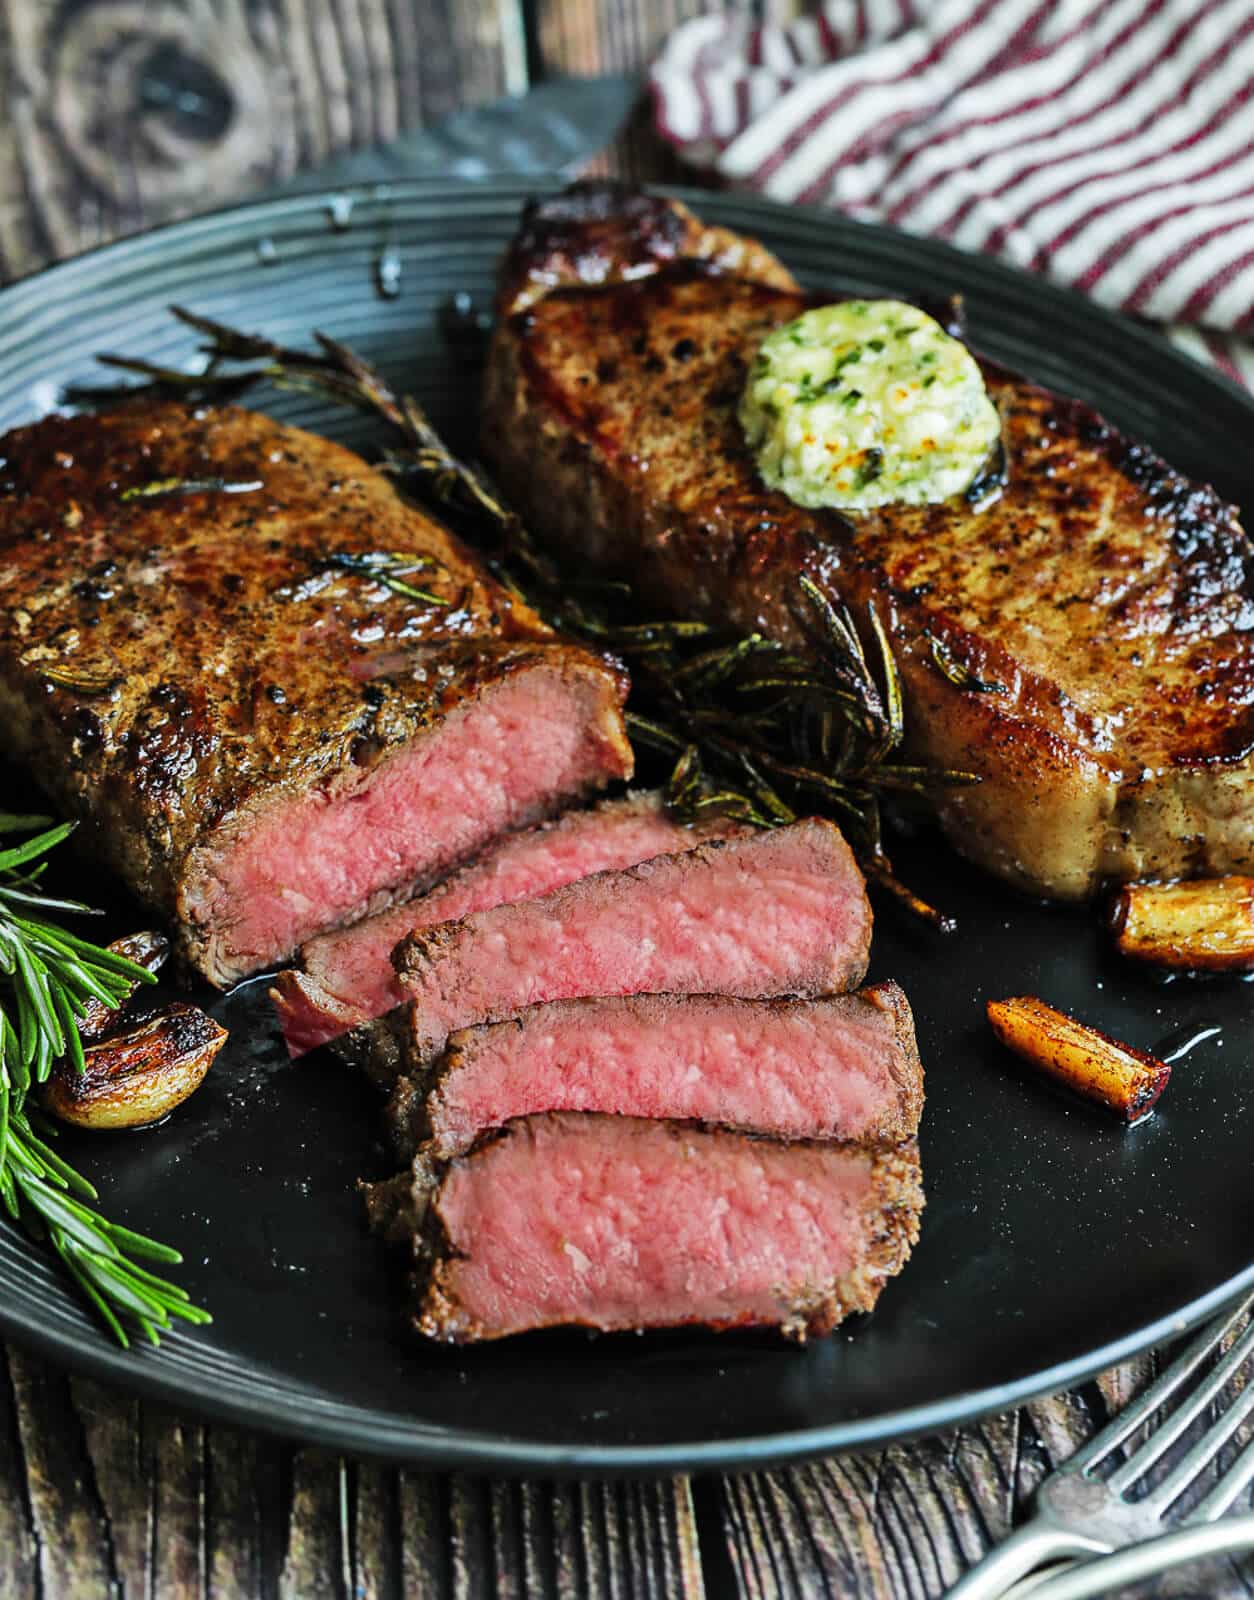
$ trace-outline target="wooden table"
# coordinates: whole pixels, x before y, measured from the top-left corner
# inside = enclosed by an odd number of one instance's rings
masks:
[[[937,1597],[1007,1526],[1041,1477],[1146,1379],[1149,1360],[1110,1372],[1088,1387],[924,1443],[767,1473],[697,1480],[597,1483],[502,1482],[394,1471],[174,1417],[14,1349],[0,1350],[0,1600],[210,1596],[700,1596]],[[633,69],[699,0],[482,0],[0,0],[0,277],[12,276],[136,228],[269,186],[343,150],[389,139],[460,104],[520,90],[552,73]],[[1254,1597],[1254,1563],[1217,1563],[1136,1594]],[[606,158],[606,166],[641,176],[675,175],[641,120]]]

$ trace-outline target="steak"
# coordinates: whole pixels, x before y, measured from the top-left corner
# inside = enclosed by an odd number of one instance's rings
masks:
[[[555,1000],[648,993],[713,993],[749,998],[837,993],[856,986],[866,971],[872,916],[861,875],[839,830],[828,821],[807,820],[764,833],[705,843],[681,855],[661,856],[622,871],[595,873],[538,898],[494,908],[411,934],[394,952],[395,967],[412,999],[407,1021],[409,1062],[417,1068],[435,1060],[452,1032],[482,1022],[503,1020],[534,1004]]]
[[[532,1007],[513,1020],[453,1033],[445,1053],[431,1073],[398,1081],[389,1112],[399,1157],[411,1160],[421,1143],[438,1160],[461,1155],[482,1135],[520,1117],[543,1112],[588,1112],[692,1120],[791,1139],[897,1142],[916,1135],[922,1107],[923,1081],[909,1002],[894,982],[849,995],[813,1000],[747,1000],[714,996],[653,995],[560,1002]]]
[[[1065,899],[1085,898],[1105,881],[1254,870],[1254,811],[1249,800],[1254,731],[1254,613],[1249,544],[1232,511],[1210,488],[1189,481],[1088,409],[981,361],[987,387],[1001,414],[1008,478],[991,499],[841,512],[804,509],[762,484],[736,418],[747,369],[763,337],[824,298],[807,295],[763,249],[704,226],[681,206],[605,185],[585,185],[529,207],[502,271],[497,326],[486,379],[482,447],[515,505],[538,531],[600,572],[627,574],[636,590],[671,612],[766,635],[804,651],[812,634],[798,582],[802,575],[846,602],[871,640],[867,607],[874,605],[889,632],[904,688],[910,759],[978,773],[980,785],[943,791],[938,816],[958,849],[1027,891]]]
[[[577,811],[498,840],[483,855],[425,895],[390,907],[374,916],[311,940],[300,952],[301,970],[280,973],[271,992],[290,1054],[295,1057],[391,1010],[407,998],[390,960],[393,949],[408,933],[494,906],[537,896],[590,873],[633,865],[654,856],[687,850],[707,838],[728,836],[738,829],[724,820],[688,827],[667,816],[658,793],[642,793]]]
[[[414,1203],[424,1215],[418,1250],[416,1325],[430,1338],[458,1342],[493,1339],[533,1329],[575,1325],[609,1331],[703,1324],[715,1328],[777,1326],[796,1340],[828,1332],[852,1312],[872,1309],[886,1280],[902,1268],[917,1235],[922,1202],[917,1149],[913,1142],[885,1149],[765,1140],[673,1122],[565,1114],[525,1118],[447,1168],[416,1169]]]
[[[192,410],[172,404],[93,417],[52,416],[0,439],[0,739],[4,753],[28,765],[59,809],[82,820],[81,842],[144,900],[175,922],[181,958],[219,986],[287,958],[314,933],[377,909],[400,887],[442,876],[505,829],[527,824],[632,769],[620,710],[626,683],[614,665],[561,641],[441,526],[403,500],[386,477],[340,446],[242,409]]]

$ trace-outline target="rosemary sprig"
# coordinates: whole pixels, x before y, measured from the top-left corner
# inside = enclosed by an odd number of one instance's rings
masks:
[[[369,578],[392,592],[417,602],[446,607],[451,603],[445,598],[408,581],[408,575],[420,570],[430,570],[438,566],[434,558],[403,552],[368,551],[364,552],[333,552],[322,558],[321,564],[326,567]]]
[[[9,1216],[55,1253],[85,1298],[124,1348],[129,1345],[129,1328],[156,1344],[175,1318],[202,1325],[209,1315],[191,1304],[185,1290],[150,1271],[143,1263],[175,1264],[178,1252],[108,1220],[93,1208],[96,1190],[51,1147],[52,1130],[28,1100],[62,1058],[81,1073],[85,1058],[77,1023],[91,1000],[117,1008],[138,982],[154,982],[148,970],[49,921],[47,914],[93,914],[89,906],[45,894],[40,886],[47,855],[71,833],[74,824],[49,825],[46,817],[0,813],[0,835],[32,835],[0,851],[0,1203]]]
[[[219,477],[200,479],[182,479],[173,477],[150,481],[131,486],[121,491],[120,498],[123,502],[142,499],[211,492],[234,494],[255,492],[265,486],[262,479],[230,480]]]
[[[635,739],[666,759],[668,804],[687,819],[718,809],[764,828],[816,811],[837,817],[867,872],[912,910],[947,932],[954,924],[907,889],[895,876],[882,841],[882,794],[920,794],[979,781],[969,773],[908,765],[894,759],[904,737],[902,692],[895,661],[879,616],[871,607],[866,630],[874,641],[874,662],[869,661],[849,609],[814,576],[801,575],[792,612],[805,648],[790,648],[757,633],[741,637],[696,620],[640,621],[641,607],[627,584],[584,581],[561,569],[478,472],[452,455],[415,400],[394,392],[382,376],[343,344],[315,331],[316,350],[297,351],[172,306],[172,315],[204,336],[205,370],[196,376],[115,354],[100,360],[145,379],[141,386],[75,391],[69,398],[96,403],[167,394],[200,401],[233,398],[260,382],[308,390],[379,417],[394,433],[383,464],[413,491],[437,503],[475,537],[497,577],[562,632],[622,656],[631,669],[634,692],[628,723]],[[369,575],[386,584],[391,573],[380,563]],[[969,686],[996,693],[1001,687],[971,679]]]

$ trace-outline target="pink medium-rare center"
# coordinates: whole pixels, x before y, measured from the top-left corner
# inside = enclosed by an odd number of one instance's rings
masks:
[[[392,952],[408,933],[495,906],[531,898],[598,871],[627,867],[655,856],[687,850],[708,838],[730,836],[738,827],[722,819],[689,828],[666,814],[660,795],[647,792],[600,804],[506,836],[447,881],[414,900],[392,906],[349,927],[313,939],[301,949],[302,970],[280,973],[272,991],[290,1054],[296,1056],[402,1004],[407,995],[391,963]]]
[[[909,1004],[897,984],[887,983],[854,994],[809,1000],[750,1000],[712,995],[649,995],[557,1002],[528,1009],[512,1020],[457,1032],[430,1077],[399,1082],[389,1112],[400,1156],[410,1158],[424,1139],[427,1153],[446,1159],[465,1152],[484,1133],[525,1115],[555,1110],[691,1120],[791,1139],[899,1141],[916,1133],[924,1092]]]
[[[563,799],[598,783],[613,757],[595,714],[596,685],[572,684],[561,669],[540,668],[490,685],[473,701],[451,712],[438,735],[403,747],[371,768],[348,768],[323,786],[231,820],[208,842],[183,892],[184,912],[194,924],[213,928],[215,941],[230,948],[232,964],[251,971],[336,923],[370,909],[372,897],[432,877],[473,855],[509,827],[534,821]]]
[[[796,1336],[826,1331],[850,1311],[870,1308],[886,1276],[898,1269],[916,1235],[921,1200],[916,1149],[910,1143],[886,1151],[761,1140],[672,1122],[559,1114],[516,1121],[492,1144],[446,1169],[433,1208],[443,1238],[428,1246],[430,1278],[416,1321],[431,1337],[458,1340],[502,1337],[526,1329],[576,1324],[605,1330],[700,1323],[714,1326],[781,1325]]]
[[[395,952],[396,967],[411,997],[412,1050],[418,1061],[434,1059],[452,1031],[481,1022],[501,1020],[530,1005],[555,1000],[643,993],[722,993],[746,997],[843,992],[861,980],[866,964],[872,919],[862,877],[837,827],[814,818],[766,833],[704,844],[681,855],[659,857],[622,872],[596,874],[534,900],[496,908],[410,936]]]

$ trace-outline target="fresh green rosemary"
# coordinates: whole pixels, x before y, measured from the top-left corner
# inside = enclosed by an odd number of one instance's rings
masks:
[[[913,894],[896,878],[883,844],[881,798],[887,791],[918,795],[978,781],[972,774],[906,764],[894,758],[904,736],[901,685],[879,615],[868,612],[876,659],[869,662],[851,615],[840,599],[810,577],[800,577],[792,614],[807,649],[791,649],[761,634],[738,636],[700,621],[640,621],[641,605],[625,583],[588,583],[563,571],[478,472],[452,455],[415,400],[395,393],[382,376],[346,346],[318,332],[315,351],[294,350],[174,307],[172,315],[204,336],[205,369],[195,375],[125,356],[102,355],[103,363],[143,378],[143,385],[75,390],[68,398],[91,404],[126,402],[146,393],[195,401],[231,399],[262,382],[311,391],[376,416],[390,426],[396,442],[384,452],[384,465],[411,491],[437,503],[478,543],[496,576],[561,632],[622,656],[633,674],[633,704],[627,719],[635,740],[666,759],[668,804],[686,819],[718,809],[765,828],[817,811],[837,817],[867,872],[913,911],[948,932],[953,922]]]
[[[181,1258],[173,1249],[103,1218],[92,1206],[97,1191],[51,1148],[52,1130],[29,1101],[59,1060],[67,1059],[74,1070],[84,1071],[84,1052],[77,1021],[91,1000],[115,1009],[139,982],[153,982],[151,973],[124,957],[83,939],[47,918],[92,913],[88,906],[44,893],[41,884],[47,854],[67,837],[74,825],[49,826],[49,818],[0,813],[0,837],[31,835],[0,851],[0,1202],[11,1218],[54,1252],[84,1296],[124,1348],[129,1345],[128,1327],[155,1344],[175,1317],[201,1325],[211,1319],[191,1303],[185,1291],[152,1272],[142,1263],[177,1264]]]

